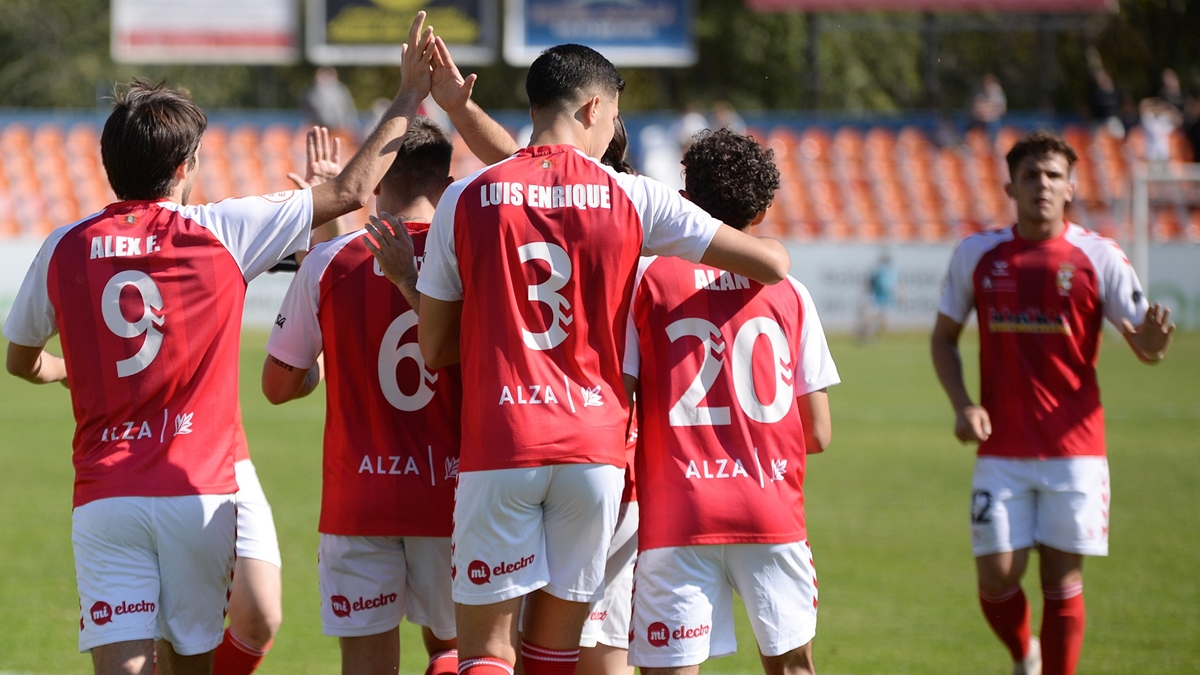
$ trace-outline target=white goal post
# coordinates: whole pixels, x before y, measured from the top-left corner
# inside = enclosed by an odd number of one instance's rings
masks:
[[[1187,164],[1149,163],[1139,162],[1133,166],[1130,204],[1132,231],[1132,239],[1130,249],[1131,261],[1144,289],[1150,289],[1149,266],[1151,205],[1150,183],[1174,183],[1193,182],[1200,186],[1200,163]],[[1167,200],[1183,206],[1200,206],[1200,202],[1188,204],[1185,200],[1181,189],[1177,200]]]

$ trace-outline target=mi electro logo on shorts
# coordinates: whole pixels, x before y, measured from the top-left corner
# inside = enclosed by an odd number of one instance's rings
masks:
[[[671,639],[679,640],[701,637],[710,633],[710,625],[703,625],[693,628],[682,626],[672,631],[663,622],[654,622],[648,626],[647,641],[654,647],[664,647],[668,645]]]
[[[111,622],[115,616],[129,614],[154,612],[156,608],[155,602],[143,601],[135,603],[122,602],[114,608],[104,601],[96,601],[89,610],[90,617],[95,625],[102,626]]]
[[[378,597],[367,599],[361,597],[352,602],[344,596],[334,595],[330,597],[331,608],[336,617],[348,618],[353,611],[363,611],[382,607],[397,602],[399,596],[394,593],[381,593]]]
[[[471,582],[477,585],[482,585],[490,582],[492,576],[500,576],[512,573],[528,566],[533,562],[535,555],[531,554],[530,556],[522,558],[516,563],[506,563],[502,562],[490,568],[487,562],[479,560],[472,561],[467,568],[468,578]]]

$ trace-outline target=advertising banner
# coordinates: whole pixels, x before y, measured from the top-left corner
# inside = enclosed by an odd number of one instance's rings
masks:
[[[872,11],[895,12],[954,12],[1007,13],[1116,13],[1118,4],[1116,0],[746,0],[747,7],[754,11],[765,12],[847,12]]]
[[[486,65],[494,62],[498,45],[498,12],[496,0],[308,0],[307,53],[309,60],[322,65],[399,65],[401,58],[401,46],[407,40],[409,28],[416,13],[423,9],[427,14],[426,25],[433,26],[437,34],[444,39],[457,63],[467,65]]]
[[[686,67],[695,64],[697,56],[691,32],[694,9],[692,0],[506,0],[504,58],[512,66],[527,66],[546,48],[565,43],[584,44],[602,53],[617,66]]]
[[[127,0],[111,0],[111,52],[113,60],[119,63],[197,63],[288,64],[299,60],[299,0]]]

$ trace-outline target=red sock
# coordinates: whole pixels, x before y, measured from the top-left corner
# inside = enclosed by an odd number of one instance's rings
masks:
[[[475,658],[459,659],[458,664],[458,675],[513,675],[514,671],[513,665],[502,659],[491,657],[473,657]]]
[[[578,647],[567,650],[557,650],[544,648],[521,639],[521,656],[524,672],[528,675],[576,675],[580,651]]]
[[[256,648],[247,644],[232,633],[231,629],[226,629],[222,643],[215,650],[213,669],[213,675],[249,675],[254,672],[270,649],[273,641],[261,648]]]
[[[434,652],[430,657],[425,675],[453,675],[458,672],[458,653],[456,649],[451,649]]]
[[[1010,651],[1014,662],[1023,660],[1027,654],[1031,631],[1029,605],[1021,587],[1018,585],[997,595],[988,595],[981,589],[979,593],[981,606],[986,619],[995,633]]]
[[[1043,675],[1073,675],[1076,670],[1085,630],[1085,606],[1081,582],[1067,586],[1043,588],[1044,608],[1041,635],[1043,666]]]

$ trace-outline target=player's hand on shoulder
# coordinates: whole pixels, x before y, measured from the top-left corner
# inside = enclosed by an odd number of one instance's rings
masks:
[[[328,128],[315,125],[306,135],[306,150],[307,160],[304,177],[290,172],[287,177],[300,189],[312,188],[335,178],[343,170],[340,162],[341,142],[336,136],[331,139]]]
[[[964,443],[985,441],[991,434],[992,430],[989,413],[982,406],[972,405],[959,410],[956,416],[955,433],[957,438]]]
[[[440,37],[435,37],[432,63],[431,93],[438,106],[449,113],[461,109],[470,101],[471,95],[477,76],[473,74],[463,77],[453,60],[445,43]]]
[[[414,243],[405,226],[388,213],[380,213],[381,218],[371,216],[366,227],[367,233],[363,238],[364,243],[375,258],[384,274],[392,283],[403,290],[407,286],[415,287],[418,274],[414,256]]]
[[[1165,358],[1176,325],[1170,321],[1170,309],[1159,303],[1155,303],[1148,308],[1143,322],[1135,328],[1128,319],[1122,319],[1122,330],[1139,359],[1147,363],[1154,363]]]

